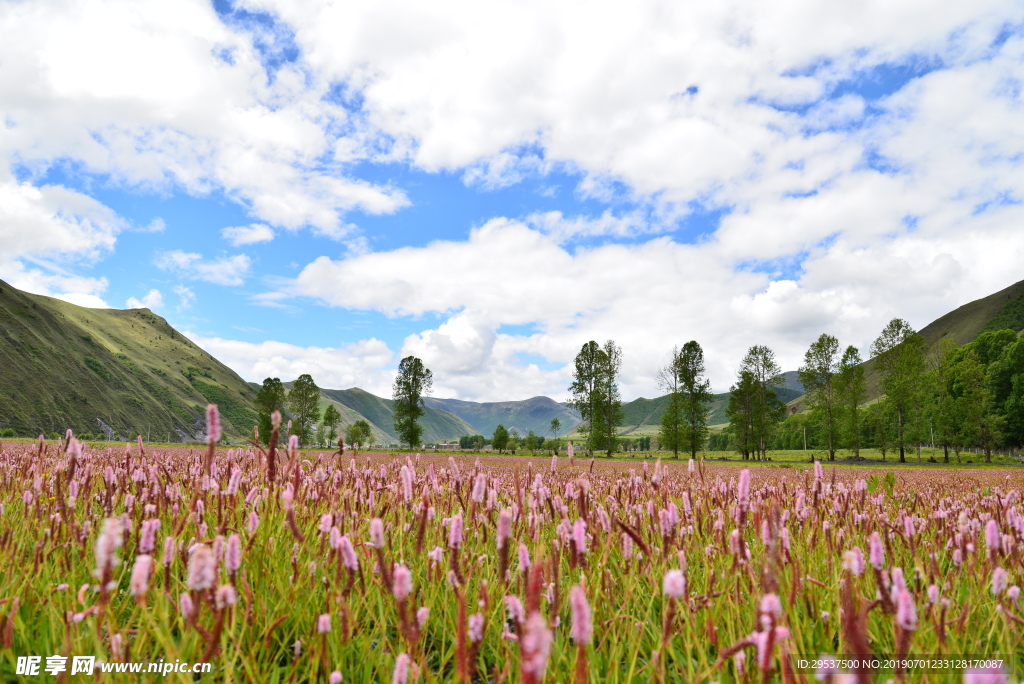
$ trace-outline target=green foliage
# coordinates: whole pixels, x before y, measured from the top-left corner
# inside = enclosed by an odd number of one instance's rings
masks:
[[[838,437],[839,398],[836,385],[835,378],[840,369],[839,342],[834,336],[822,334],[809,348],[805,354],[804,364],[798,371],[800,381],[807,392],[808,402],[813,419],[818,425],[824,437],[830,461],[835,459]]]
[[[609,340],[602,349],[594,340],[584,344],[575,358],[573,380],[569,388],[572,398],[571,403],[579,412],[584,422],[578,430],[587,437],[587,445],[590,451],[605,449],[609,457],[614,450],[617,438],[617,429],[622,423],[624,416],[617,382],[622,360],[622,351],[613,341]]]
[[[111,381],[111,375],[103,365],[99,361],[94,358],[86,355],[83,360],[85,366],[102,378],[107,381]]]
[[[495,449],[502,453],[509,445],[510,437],[508,430],[503,425],[499,424],[494,431],[491,442],[494,449]]]
[[[411,449],[421,444],[422,428],[417,421],[424,415],[423,396],[429,394],[432,388],[432,372],[426,368],[421,360],[413,356],[402,358],[393,388],[394,427],[400,439]]]
[[[912,437],[909,431],[922,404],[922,380],[926,371],[925,342],[905,320],[892,319],[873,344],[871,351],[880,369],[882,387],[885,393],[884,401],[891,406],[895,420],[895,447],[899,450],[900,462],[905,462],[905,450]]]
[[[998,331],[1007,329],[1018,332],[1024,329],[1024,294],[1006,302],[998,314],[990,320],[983,329],[983,332],[992,331]]]
[[[771,350],[764,346],[755,345],[749,349],[742,362],[738,381],[731,389],[727,414],[731,426],[736,450],[746,459],[753,457],[765,459],[769,445],[774,433],[785,414],[785,405],[778,397],[774,387],[782,382],[781,371]]]
[[[662,448],[672,450],[677,458],[681,449],[690,451],[691,458],[695,458],[698,450],[704,448],[708,433],[708,409],[712,396],[710,392],[710,382],[704,377],[705,369],[703,350],[696,341],[689,341],[681,349],[673,348],[669,363],[658,372],[658,387],[668,392],[668,403],[662,415],[659,439]]]
[[[320,418],[320,390],[309,374],[302,374],[294,381],[287,400],[293,423],[292,429],[294,434],[298,435],[300,442],[304,444],[310,442]]]
[[[324,433],[321,443],[333,443],[337,434],[337,428],[341,421],[341,415],[333,404],[328,404],[324,411],[322,419],[322,425]]]
[[[346,444],[353,445],[358,444],[362,446],[366,446],[373,442],[373,434],[370,424],[365,420],[360,419],[345,428],[344,433]]]

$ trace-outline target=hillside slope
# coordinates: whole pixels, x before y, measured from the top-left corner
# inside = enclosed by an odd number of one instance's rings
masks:
[[[182,441],[202,438],[205,432],[205,408],[208,403],[219,403],[226,435],[249,435],[257,417],[250,407],[254,395],[250,387],[235,373],[179,333],[164,320],[147,309],[120,310],[83,308],[57,299],[22,292],[0,280],[0,429],[13,428],[18,435],[50,434],[70,428],[80,433],[105,434],[107,438],[132,439],[139,433],[148,439]]]
[[[550,438],[550,423],[553,418],[557,418],[561,424],[559,435],[567,434],[580,423],[580,417],[576,411],[547,397],[539,396],[527,400],[483,403],[449,399],[426,398],[425,402],[428,407],[443,409],[461,418],[474,428],[473,432],[465,434],[481,434],[488,437],[492,435],[497,425],[501,424],[510,431],[515,430],[523,437],[531,430],[538,435]]]
[[[649,429],[643,428],[659,427],[662,415],[669,402],[669,395],[652,399],[640,398],[633,401],[623,404],[624,419],[623,424],[623,434],[629,434],[633,432],[650,433]],[[728,403],[729,393],[714,394],[709,406],[708,425],[718,425],[728,422],[725,412]],[[784,402],[789,402],[802,395],[800,391],[780,386],[775,388],[778,397]]]

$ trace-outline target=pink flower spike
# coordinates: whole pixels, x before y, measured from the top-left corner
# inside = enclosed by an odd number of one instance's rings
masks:
[[[518,557],[520,568],[524,572],[530,568],[531,562],[529,551],[525,544],[520,543],[518,549]]]
[[[179,601],[179,605],[182,615],[188,619],[193,615],[194,605],[190,595],[187,593],[183,592],[180,597]]]
[[[411,574],[408,568],[403,565],[396,565],[393,572],[393,585],[392,590],[396,599],[399,603],[406,601],[412,590],[412,581]]]
[[[216,404],[209,404],[207,407],[207,443],[214,444],[219,441],[221,437],[221,427],[218,408]]]
[[[330,673],[329,677],[328,684],[342,684],[343,679],[341,672],[336,670]]]
[[[506,508],[501,511],[499,515],[496,538],[497,542],[497,547],[499,550],[505,547],[508,539],[511,534],[512,518],[512,511]]]
[[[750,473],[749,469],[743,469],[740,473],[737,492],[738,494],[738,500],[742,509],[746,510],[749,505]]]
[[[592,638],[593,627],[592,622],[591,610],[586,598],[585,591],[578,585],[574,585],[570,591],[570,602],[572,618],[572,625],[571,634],[572,638],[577,644],[588,645]]]
[[[990,669],[969,669],[964,672],[963,679],[964,684],[1009,684],[1009,680],[1006,674],[1000,668],[992,668]]]
[[[686,592],[686,578],[682,571],[674,569],[667,571],[663,579],[663,591],[665,595],[678,600],[683,598]]]
[[[484,618],[481,613],[475,613],[468,619],[468,635],[471,642],[476,643],[481,642],[483,638]]]
[[[392,680],[392,684],[407,684],[408,680],[410,658],[407,654],[403,653],[396,658],[394,671]]]
[[[130,584],[130,591],[133,596],[138,597],[145,595],[148,589],[148,584],[150,575],[153,565],[151,556],[147,555],[139,555],[136,559],[131,575]]]
[[[1006,588],[1008,581],[1008,576],[1006,570],[1001,567],[997,567],[992,571],[991,582],[991,593],[996,596],[1000,595]]]
[[[416,618],[418,627],[422,631],[426,624],[427,620],[429,616],[429,608],[424,606],[419,608],[416,613]]]
[[[990,519],[986,524],[985,537],[987,546],[990,553],[998,551],[1001,545],[1001,535],[999,529],[998,524],[994,519]]]
[[[881,571],[884,566],[884,548],[877,532],[873,532],[870,538],[869,560],[873,567],[877,570]]]
[[[380,518],[372,518],[370,525],[370,537],[372,546],[377,549],[382,549],[385,545],[384,527],[383,522]]]
[[[451,520],[451,527],[449,533],[449,547],[453,549],[457,549],[462,545],[463,531],[463,517],[461,513],[454,516]]]
[[[331,618],[330,614],[322,614],[318,617],[317,626],[317,632],[321,634],[325,634],[331,632]]]
[[[582,519],[578,519],[574,525],[573,532],[573,540],[575,547],[576,553],[581,555],[586,553],[587,546],[586,524]]]
[[[897,603],[897,621],[901,628],[905,630],[915,630],[917,627],[917,619],[916,610],[911,595],[906,589],[902,589],[899,593]]]

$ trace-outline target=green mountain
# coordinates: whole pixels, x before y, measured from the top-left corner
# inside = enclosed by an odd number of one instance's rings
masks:
[[[446,399],[426,398],[425,402],[428,407],[443,409],[459,417],[472,426],[473,431],[464,434],[481,434],[488,437],[492,435],[497,425],[501,424],[510,431],[515,430],[523,437],[531,430],[538,435],[550,438],[550,423],[553,418],[557,418],[561,424],[559,435],[568,434],[581,420],[576,411],[547,397],[539,396],[527,400],[483,403]]]
[[[250,407],[254,394],[242,378],[172,328],[163,318],[146,309],[121,310],[84,308],[57,299],[21,292],[0,280],[0,429],[12,429],[19,435],[52,434],[70,428],[81,434],[103,434],[109,439],[133,439],[137,435],[157,441],[184,441],[202,439],[205,433],[205,408],[208,403],[218,403],[227,436],[249,435],[257,417]]]
[[[379,397],[359,388],[353,388],[345,390],[321,389],[321,396],[324,402],[332,403],[342,414],[343,425],[364,418],[371,426],[377,444],[389,444],[398,443],[399,439],[395,433],[393,422],[393,401]],[[425,415],[420,419],[420,424],[423,428],[423,443],[435,443],[456,440],[463,435],[476,433],[473,426],[449,411],[433,407],[430,399],[426,399]]]

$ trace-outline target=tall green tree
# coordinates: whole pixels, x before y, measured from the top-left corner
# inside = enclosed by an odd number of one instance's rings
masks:
[[[288,394],[288,404],[293,422],[293,434],[297,434],[301,443],[306,444],[311,441],[320,418],[319,402],[320,398],[320,390],[309,374],[302,374],[294,382]]]
[[[658,373],[658,383],[663,390],[669,392],[670,399],[662,418],[659,440],[662,448],[672,449],[677,459],[679,450],[688,450],[692,458],[696,458],[697,451],[703,449],[708,436],[707,420],[708,408],[711,398],[710,383],[704,376],[706,370],[702,348],[695,340],[685,343],[682,349],[673,348],[669,363]]]
[[[365,446],[373,442],[373,433],[370,425],[366,420],[360,419],[349,425],[345,428],[344,433],[345,441],[350,445],[358,444]]]
[[[668,393],[669,400],[660,420],[659,441],[661,448],[673,451],[674,458],[678,458],[679,451],[684,448],[685,433],[684,428],[684,410],[682,394],[682,382],[679,358],[680,354],[678,347],[673,347],[669,361],[663,368],[659,369],[656,380],[659,388]]]
[[[799,378],[807,395],[812,417],[819,426],[831,461],[835,459],[836,444],[838,436],[838,395],[835,381],[835,377],[839,370],[840,357],[838,340],[833,336],[823,333],[816,341],[812,343],[805,354],[804,364],[798,369]]]
[[[570,403],[580,412],[583,422],[578,431],[585,435],[588,449],[592,456],[595,449],[605,448],[610,456],[615,448],[617,429],[621,424],[623,417],[617,381],[622,359],[621,351],[613,341],[608,341],[603,349],[594,340],[583,345],[575,359],[573,381],[569,388],[572,398]]]
[[[341,421],[341,415],[333,404],[328,404],[323,413],[322,422],[326,438],[325,442],[329,445],[333,443],[338,434],[337,428]]]
[[[422,396],[429,394],[432,389],[432,372],[424,366],[421,360],[413,356],[407,356],[400,363],[397,376],[393,386],[393,397],[394,425],[400,439],[411,449],[421,444],[422,428],[417,421],[425,413]]]
[[[944,463],[949,463],[949,449],[958,441],[959,419],[953,383],[954,379],[954,369],[959,357],[958,347],[952,338],[945,337],[940,340],[938,357],[933,366],[928,383],[931,393],[929,405],[930,422],[935,436],[935,441],[944,448]]]
[[[872,345],[871,351],[881,375],[881,385],[885,395],[884,401],[890,404],[894,418],[895,436],[895,446],[899,453],[900,462],[906,462],[905,453],[914,423],[915,413],[921,400],[921,381],[926,370],[925,342],[904,319],[895,318],[889,323]]]
[[[750,348],[743,360],[737,382],[731,389],[726,414],[729,419],[735,447],[745,460],[753,457],[762,460],[766,459],[769,443],[785,414],[785,405],[777,396],[774,387],[782,382],[781,370],[776,362],[774,354],[768,347],[757,345]]]
[[[494,431],[491,442],[493,448],[499,451],[499,453],[503,452],[509,445],[509,434],[507,429],[501,424],[499,424]]]
[[[256,396],[254,402],[257,411],[260,440],[266,445],[269,441],[270,435],[272,430],[271,415],[274,411],[280,411],[283,417],[286,413],[287,390],[279,378],[266,378]]]
[[[851,345],[847,347],[839,363],[839,369],[835,378],[836,392],[846,440],[854,451],[855,456],[860,456],[861,438],[861,419],[862,407],[867,398],[867,392],[863,361],[857,348]]]
[[[984,450],[986,463],[991,463],[992,450],[1001,438],[1005,419],[996,413],[993,394],[987,385],[986,369],[972,350],[954,369],[954,388],[956,393],[962,441],[967,444],[975,444]]]

